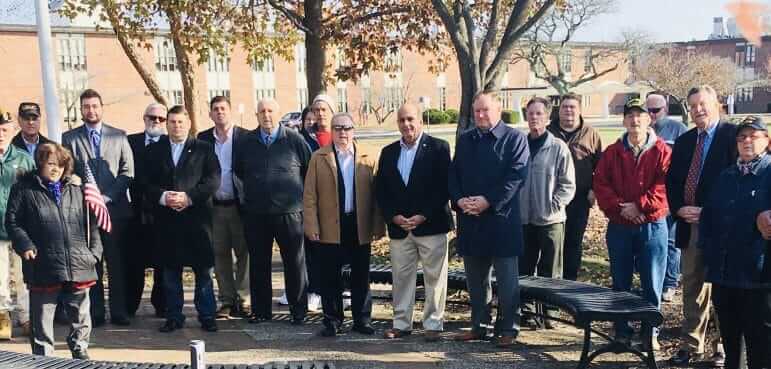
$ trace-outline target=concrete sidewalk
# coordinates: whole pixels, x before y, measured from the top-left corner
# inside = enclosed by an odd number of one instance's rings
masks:
[[[206,362],[221,364],[249,364],[273,362],[317,361],[332,362],[336,368],[524,368],[575,368],[581,353],[582,331],[563,325],[554,330],[522,331],[519,340],[521,344],[512,350],[502,350],[487,342],[456,343],[446,338],[436,343],[425,343],[417,326],[413,335],[405,339],[387,340],[382,338],[383,331],[390,327],[391,307],[388,300],[375,300],[373,317],[376,334],[371,336],[350,332],[332,339],[319,337],[316,333],[322,328],[320,314],[310,314],[304,326],[290,326],[287,307],[274,305],[274,321],[251,326],[243,319],[218,321],[220,330],[216,333],[203,332],[196,320],[191,290],[187,289],[185,311],[188,318],[184,329],[169,334],[157,332],[164,320],[155,317],[147,295],[137,316],[129,327],[119,327],[108,324],[93,331],[89,352],[93,360],[110,361],[170,363],[189,363],[190,358],[188,345],[191,340],[204,340],[206,345]],[[595,360],[597,368],[631,368],[644,367],[634,356],[606,354]],[[445,326],[446,336],[469,326],[469,314],[465,305],[449,305],[451,319]],[[29,353],[30,347],[27,338],[16,338],[11,341],[0,341],[0,350]],[[66,327],[56,326],[56,356],[69,357],[65,341]],[[274,296],[281,295],[283,281],[279,263],[274,263]],[[389,287],[373,285],[373,294],[387,294]],[[597,337],[595,343],[603,343]]]

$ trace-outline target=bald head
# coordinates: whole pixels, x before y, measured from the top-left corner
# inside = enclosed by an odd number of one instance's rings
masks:
[[[416,143],[422,132],[422,123],[420,110],[418,106],[411,103],[402,105],[397,114],[397,122],[398,128],[402,136],[402,140],[406,145],[411,146]]]
[[[652,122],[654,123],[666,117],[668,113],[667,102],[666,98],[663,95],[654,93],[649,95],[646,100],[646,108],[650,117]]]
[[[279,105],[274,99],[261,99],[257,105],[257,112],[256,112],[260,129],[265,133],[269,134],[278,129],[278,123],[280,114]]]

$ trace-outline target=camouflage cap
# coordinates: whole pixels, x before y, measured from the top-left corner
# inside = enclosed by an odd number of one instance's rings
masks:
[[[625,115],[632,111],[636,109],[640,111],[641,112],[646,113],[647,111],[644,104],[641,99],[637,98],[633,98],[628,101],[627,102],[624,106],[623,113]]]

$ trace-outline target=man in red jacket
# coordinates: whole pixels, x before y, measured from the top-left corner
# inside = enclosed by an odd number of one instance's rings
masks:
[[[606,238],[610,260],[613,289],[617,291],[630,291],[636,261],[644,298],[658,308],[660,302],[666,266],[668,231],[666,220],[668,209],[665,187],[666,175],[670,164],[671,150],[663,140],[657,137],[653,130],[649,129],[650,121],[643,104],[639,99],[632,99],[625,105],[623,122],[626,132],[619,140],[608,147],[598,163],[593,182],[593,187],[599,206],[609,220]],[[633,332],[631,327],[623,320],[616,323],[616,340],[629,344]],[[652,349],[658,350],[657,331],[651,327],[642,326],[642,336],[651,335]]]

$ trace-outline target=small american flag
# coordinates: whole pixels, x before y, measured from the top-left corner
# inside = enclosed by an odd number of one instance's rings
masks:
[[[96,217],[98,226],[107,233],[110,233],[112,226],[110,216],[102,195],[96,183],[95,178],[88,164],[84,164],[85,168],[86,180],[84,186],[84,193],[85,201],[89,209],[93,212]]]

